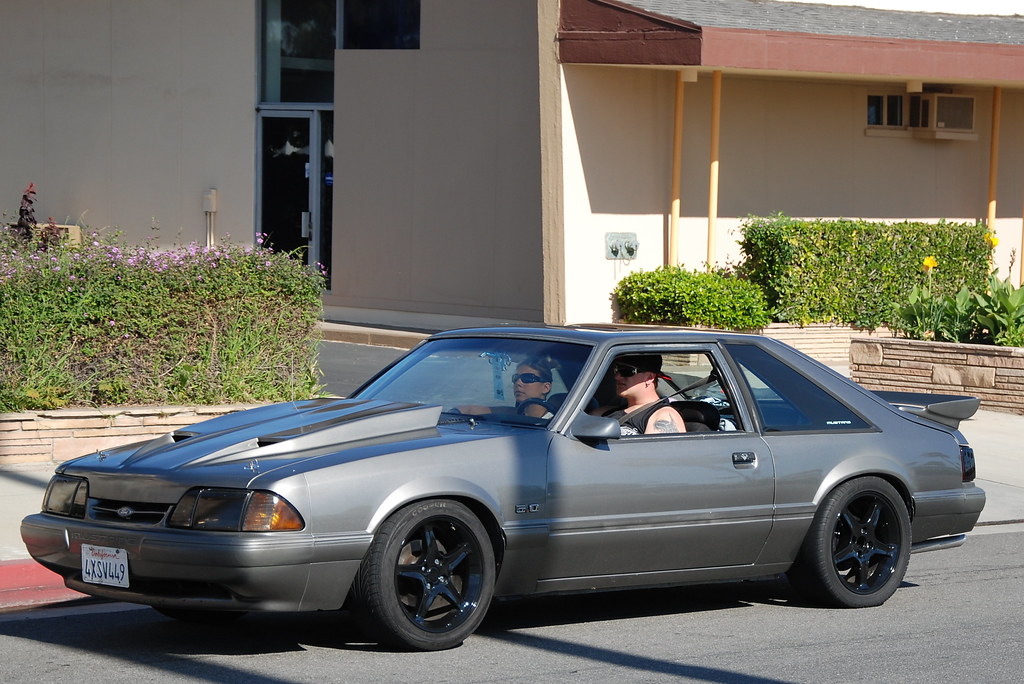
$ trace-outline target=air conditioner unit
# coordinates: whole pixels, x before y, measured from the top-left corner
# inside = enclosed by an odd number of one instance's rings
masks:
[[[909,105],[909,126],[915,137],[938,139],[956,139],[977,140],[974,128],[975,112],[975,96],[938,93],[911,94]]]

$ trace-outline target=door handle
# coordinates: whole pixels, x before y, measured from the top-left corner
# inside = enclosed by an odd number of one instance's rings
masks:
[[[752,468],[756,466],[756,453],[751,451],[745,451],[743,452],[733,452],[732,457],[732,461],[735,468]]]
[[[306,239],[311,238],[311,230],[310,211],[303,211],[301,214],[301,237]]]

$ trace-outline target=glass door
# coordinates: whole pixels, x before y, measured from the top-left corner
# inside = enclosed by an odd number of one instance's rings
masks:
[[[308,265],[320,264],[327,271],[329,286],[331,211],[331,188],[333,184],[333,161],[332,120],[330,111],[262,110],[260,114],[259,211],[257,232],[264,235],[264,244],[280,252],[294,253]]]

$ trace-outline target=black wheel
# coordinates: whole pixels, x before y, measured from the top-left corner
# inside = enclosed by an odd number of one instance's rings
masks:
[[[495,578],[494,554],[487,532],[470,510],[460,503],[448,500],[433,500],[410,505],[398,511],[381,525],[361,565],[353,588],[357,611],[370,635],[384,644],[417,650],[440,650],[458,646],[480,625],[491,600]]]
[[[531,406],[539,406],[543,408],[545,413],[554,413],[550,404],[542,399],[536,398],[528,398],[517,405],[516,410],[518,415],[527,415],[526,410]]]
[[[798,557],[788,575],[794,587],[809,598],[831,606],[856,608],[881,605],[893,594],[903,579],[908,565],[911,540],[910,520],[906,504],[892,485],[877,477],[865,477],[843,483],[829,494],[818,509]]]
[[[224,611],[159,607],[153,607],[156,611],[165,616],[176,620],[196,624],[221,624],[233,621],[245,615],[247,611]]]

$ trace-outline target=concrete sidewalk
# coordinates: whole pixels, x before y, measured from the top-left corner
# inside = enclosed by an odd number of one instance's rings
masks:
[[[14,607],[32,606],[83,597],[64,588],[58,576],[44,569],[29,558],[20,538],[20,521],[24,517],[39,510],[46,485],[53,471],[53,464],[28,464],[0,469],[0,611]],[[987,502],[976,533],[995,531],[997,526],[1024,522],[1024,416],[980,410],[976,416],[962,423],[961,430],[975,450],[978,472],[977,482],[987,493]],[[329,340],[404,348],[412,347],[425,337],[426,333],[367,328],[340,324],[325,324],[325,338]]]

